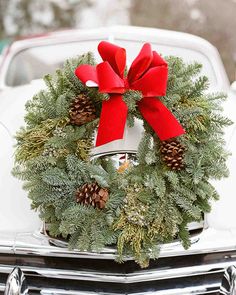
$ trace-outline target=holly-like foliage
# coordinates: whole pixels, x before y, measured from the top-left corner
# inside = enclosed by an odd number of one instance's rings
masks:
[[[77,66],[83,64],[95,64],[92,54],[88,53],[77,58],[66,61],[63,69],[57,71],[53,77],[49,76],[44,77],[48,88],[35,95],[26,105],[25,127],[17,133],[16,163],[12,173],[24,181],[24,186],[32,203],[32,208],[38,210],[42,219],[48,224],[50,235],[68,237],[70,249],[76,248],[82,251],[100,251],[104,246],[117,245],[118,260],[122,260],[125,255],[132,255],[141,266],[147,266],[150,258],[157,258],[159,254],[159,245],[179,238],[186,249],[190,244],[187,223],[194,221],[200,221],[203,213],[210,211],[210,200],[219,198],[209,179],[226,177],[228,173],[226,165],[227,153],[224,149],[223,128],[231,122],[221,115],[220,101],[226,97],[220,94],[208,94],[204,91],[208,88],[208,78],[200,76],[201,66],[197,63],[186,65],[180,58],[167,57],[169,76],[166,96],[158,98],[169,108],[187,132],[178,138],[178,142],[185,147],[183,158],[183,170],[171,170],[163,160],[161,150],[162,143],[145,121],[143,136],[138,148],[136,165],[130,165],[124,172],[117,171],[111,159],[103,158],[91,159],[90,154],[93,143],[94,132],[98,124],[102,100],[108,98],[96,90],[87,88],[76,78],[74,71]],[[104,209],[102,209],[76,202],[76,190],[85,184],[95,182],[110,193]],[[96,110],[96,119],[80,126],[70,123],[70,105],[81,93],[91,98]],[[138,91],[130,91],[124,94],[124,100],[129,107],[128,123],[131,127],[137,118],[141,118],[135,103],[142,98]]]

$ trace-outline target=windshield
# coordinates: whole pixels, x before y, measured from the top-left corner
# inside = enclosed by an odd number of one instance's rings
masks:
[[[91,51],[95,53],[96,60],[99,62],[101,61],[100,57],[97,52],[97,48],[98,40],[94,40],[92,41],[86,41],[62,43],[50,45],[46,45],[29,48],[21,51],[14,56],[9,65],[6,77],[6,85],[12,87],[30,83],[33,80],[42,78],[46,74],[53,73],[57,69],[62,67],[66,59],[79,55],[88,51]],[[164,56],[173,55],[181,57],[188,63],[195,61],[203,64],[202,74],[203,74],[209,77],[211,87],[215,87],[217,83],[213,67],[207,57],[201,52],[186,48],[152,43],[152,48]],[[120,42],[117,42],[117,44],[127,49],[127,63],[128,67],[139,51],[141,47],[142,42],[134,41],[124,41]]]

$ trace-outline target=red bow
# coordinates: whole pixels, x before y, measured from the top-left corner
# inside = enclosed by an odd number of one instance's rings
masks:
[[[161,140],[166,140],[173,137],[179,136],[185,132],[180,124],[174,116],[156,96],[164,96],[166,92],[168,73],[168,67],[166,61],[159,56],[156,52],[151,50],[151,45],[148,43],[144,44],[140,52],[133,62],[128,72],[127,78],[123,76],[126,64],[126,53],[125,49],[108,42],[102,41],[98,46],[98,50],[104,62],[102,62],[95,67],[90,65],[81,65],[75,71],[76,76],[85,84],[89,81],[97,84],[101,93],[108,93],[111,97],[107,100],[103,101],[96,143],[96,147],[121,138],[122,140],[128,112],[128,108],[125,102],[123,101],[122,96],[127,90],[137,90],[142,92],[143,98],[137,104],[140,112],[144,118],[153,129]]]

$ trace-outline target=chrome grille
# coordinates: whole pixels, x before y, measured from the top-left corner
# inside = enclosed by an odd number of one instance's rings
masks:
[[[147,269],[141,269],[129,256],[122,265],[115,262],[116,252],[112,249],[105,249],[101,254],[73,251],[50,245],[50,239],[40,234],[19,234],[13,240],[16,242],[12,245],[3,242],[0,246],[0,294],[3,293],[8,275],[16,265],[22,270],[25,275],[30,294],[56,294],[91,295],[95,294],[104,295],[119,295],[123,294],[136,295],[161,295],[218,294],[224,270],[231,265],[236,264],[236,252],[235,245],[230,236],[228,240],[223,237],[223,232],[204,230],[201,234],[194,237],[192,247],[187,251],[182,248],[179,242],[163,245],[160,259],[152,261]]]

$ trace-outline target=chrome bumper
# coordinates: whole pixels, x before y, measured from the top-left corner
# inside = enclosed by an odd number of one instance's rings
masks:
[[[0,237],[0,292],[4,292],[8,274],[17,266],[24,272],[29,289],[29,294],[60,294],[87,295],[94,294],[113,295],[117,294],[148,295],[171,295],[204,294],[218,294],[219,289],[224,270],[229,266],[236,263],[236,245],[234,235],[230,232],[207,229],[199,235],[192,238],[192,247],[188,250],[184,250],[179,242],[163,245],[160,259],[152,261],[147,269],[141,269],[133,262],[131,257],[127,257],[125,263],[121,264],[114,262],[116,254],[113,248],[106,248],[101,254],[84,252],[70,251],[63,247],[63,243],[59,243],[57,246],[53,245],[56,241],[38,233],[7,235]]]

